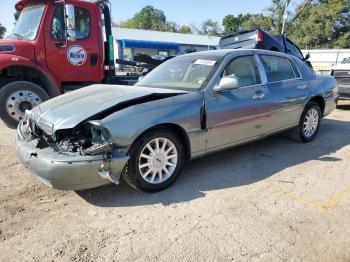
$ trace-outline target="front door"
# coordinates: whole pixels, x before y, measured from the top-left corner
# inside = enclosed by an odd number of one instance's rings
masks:
[[[102,46],[102,38],[99,27],[92,25],[98,25],[97,15],[95,14],[96,10],[88,6],[82,6],[75,2],[76,42],[69,42],[66,47],[65,42],[65,26],[63,14],[64,14],[64,4],[56,4],[51,11],[52,13],[45,28],[46,32],[46,39],[45,40],[47,65],[50,71],[62,82],[72,82],[81,81],[91,82],[98,81],[102,78],[103,62],[103,58],[101,54]]]
[[[253,55],[234,58],[226,67],[220,76],[234,75],[239,81],[239,88],[211,94],[206,99],[206,107],[208,135],[207,149],[212,150],[240,143],[256,137],[263,136],[268,128],[268,123],[271,116],[271,105],[269,97],[269,89],[262,83],[262,79],[256,57]]]

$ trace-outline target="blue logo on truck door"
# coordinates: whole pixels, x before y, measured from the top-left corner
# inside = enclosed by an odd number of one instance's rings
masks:
[[[69,48],[67,52],[67,58],[70,63],[75,66],[79,66],[83,65],[86,61],[87,57],[87,53],[85,49],[82,47],[78,45],[74,45]]]

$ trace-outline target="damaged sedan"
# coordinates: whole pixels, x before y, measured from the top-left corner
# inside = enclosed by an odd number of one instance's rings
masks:
[[[292,139],[303,142],[311,142],[318,133],[321,119],[335,108],[338,94],[334,78],[329,76],[317,76],[300,60],[288,55],[271,51],[255,50],[218,50],[190,54],[174,58],[161,65],[133,86],[94,85],[54,98],[25,113],[26,117],[18,127],[16,137],[16,148],[20,161],[37,178],[51,187],[63,190],[78,190],[96,187],[110,183],[118,184],[121,177],[134,188],[149,192],[159,191],[171,185],[179,175],[184,164],[188,160],[230,147],[265,137],[283,131],[288,131]]]

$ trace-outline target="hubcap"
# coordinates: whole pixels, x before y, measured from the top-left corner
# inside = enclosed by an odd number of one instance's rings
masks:
[[[313,108],[311,108],[307,113],[304,120],[303,129],[304,135],[307,137],[312,137],[315,133],[317,129],[319,120],[319,115],[317,110]]]
[[[19,90],[21,91],[17,91],[10,95],[6,102],[6,106],[7,112],[12,118],[18,121],[20,121],[24,118],[25,110],[29,110],[41,103],[42,101],[38,95],[30,91],[26,90]]]
[[[177,151],[175,146],[169,139],[163,138],[156,138],[147,143],[141,152],[139,160],[139,170],[142,177],[146,182],[153,184],[158,184],[162,183],[170,178],[173,174],[175,170],[177,165],[178,157]]]

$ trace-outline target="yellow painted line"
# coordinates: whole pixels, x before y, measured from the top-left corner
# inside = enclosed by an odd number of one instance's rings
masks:
[[[323,201],[322,206],[326,209],[334,207],[340,204],[350,196],[350,186],[342,191],[335,194],[327,200],[325,201]]]
[[[313,208],[319,212],[323,212],[331,208],[333,208],[339,205],[350,196],[350,187],[348,187],[342,191],[335,194],[328,199],[323,201],[316,200],[305,198],[304,196],[296,194],[292,192],[283,190],[273,185],[271,185],[270,189],[274,192],[278,193],[291,199],[301,203],[309,206]]]

